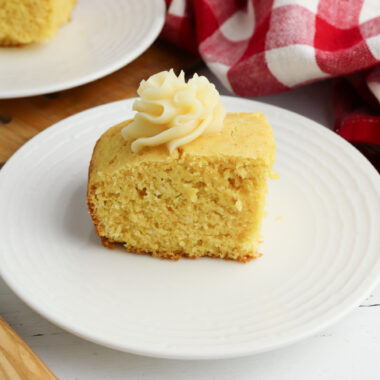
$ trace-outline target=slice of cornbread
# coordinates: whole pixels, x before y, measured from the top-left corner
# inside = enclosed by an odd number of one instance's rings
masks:
[[[76,3],[76,0],[0,0],[0,45],[4,46],[19,45],[27,44],[33,42],[45,41],[54,37],[59,27],[70,19],[70,14]]]
[[[260,230],[264,209],[267,181],[275,156],[275,145],[271,127],[262,113],[231,113],[226,116],[221,133],[210,136],[203,136],[179,148],[169,156],[165,146],[148,147],[138,154],[130,152],[130,142],[122,138],[120,130],[132,120],[124,122],[111,128],[102,135],[95,146],[89,170],[88,195],[87,202],[97,232],[106,246],[112,247],[114,243],[123,243],[129,252],[147,253],[164,258],[177,259],[181,256],[196,258],[202,256],[220,257],[245,262],[260,255],[257,250],[260,238]]]

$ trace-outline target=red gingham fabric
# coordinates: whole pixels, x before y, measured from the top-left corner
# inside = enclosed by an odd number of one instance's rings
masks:
[[[161,37],[193,53],[199,54],[207,65],[228,89],[240,96],[258,96],[271,94],[283,91],[319,80],[363,71],[359,76],[350,77],[335,85],[336,131],[345,138],[356,143],[380,144],[380,66],[370,69],[380,63],[380,0],[166,0],[167,6],[166,22]],[[350,87],[349,95],[341,88]]]

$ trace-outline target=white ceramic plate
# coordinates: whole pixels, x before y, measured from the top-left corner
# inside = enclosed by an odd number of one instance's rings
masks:
[[[165,4],[163,0],[79,0],[72,14],[72,20],[60,28],[56,38],[46,43],[38,44],[33,44],[18,48],[13,47],[9,48],[0,47],[0,98],[12,98],[50,93],[78,86],[95,80],[117,70],[133,60],[145,51],[161,31],[165,17]]]
[[[68,118],[41,133],[26,144],[10,159],[0,172],[0,265],[3,278],[13,291],[30,306],[46,318],[67,330],[84,338],[117,349],[156,357],[199,359],[235,357],[271,350],[300,340],[318,332],[342,317],[360,303],[377,284],[380,272],[380,180],[377,173],[365,158],[349,144],[327,129],[297,114],[272,106],[238,98],[222,97],[229,111],[264,111],[273,127],[277,144],[277,158],[275,169],[281,178],[271,182],[267,201],[268,211],[263,228],[262,257],[247,264],[214,259],[166,261],[146,256],[125,253],[122,249],[111,251],[103,247],[96,235],[86,207],[86,187],[88,166],[94,145],[100,134],[110,126],[132,116],[132,99],[97,107]]]

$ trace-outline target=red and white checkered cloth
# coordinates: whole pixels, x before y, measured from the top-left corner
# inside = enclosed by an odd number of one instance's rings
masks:
[[[366,70],[361,75],[345,80],[345,89],[350,88],[349,100],[341,82],[336,85],[336,131],[352,142],[363,143],[380,144],[380,66],[373,69],[368,69],[380,64],[380,0],[166,0],[167,4],[166,22],[161,37],[190,51],[199,54],[207,65],[227,88],[241,96],[259,96],[283,91],[319,80]]]

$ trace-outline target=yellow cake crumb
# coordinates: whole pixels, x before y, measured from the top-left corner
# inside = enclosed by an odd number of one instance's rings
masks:
[[[59,27],[63,24],[70,20],[70,14],[76,3],[76,0],[0,0],[0,46],[22,45],[37,42],[49,40],[55,36]]]
[[[260,233],[267,189],[267,182],[275,157],[275,146],[272,130],[264,115],[257,113],[230,113],[226,116],[221,132],[210,136],[202,136],[169,154],[165,146],[146,147],[139,154],[131,152],[130,141],[122,139],[121,131],[131,120],[126,121],[111,128],[103,134],[96,144],[90,165],[87,203],[98,234],[105,245],[111,246],[115,243],[123,243],[128,251],[139,253],[147,253],[164,258],[177,259],[182,256],[195,258],[205,256],[237,260],[245,262],[260,255],[257,251],[260,239]]]

